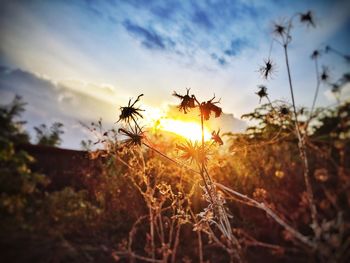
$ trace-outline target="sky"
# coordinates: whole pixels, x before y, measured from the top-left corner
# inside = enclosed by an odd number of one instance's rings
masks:
[[[274,44],[270,55],[277,69],[270,80],[264,80],[257,70],[269,56],[274,21],[283,21],[296,13],[312,10],[315,15],[316,28],[304,26],[295,18],[290,49],[290,61],[297,105],[302,106],[311,106],[316,83],[314,63],[310,58],[312,51],[329,45],[345,54],[350,54],[350,1],[280,1],[226,0],[214,1],[168,1],[134,0],[78,1],[2,0],[0,10],[0,103],[9,103],[14,94],[20,94],[28,104],[25,117],[28,121],[28,128],[44,123],[49,124],[58,120],[66,124],[63,147],[78,148],[82,135],[86,135],[78,121],[89,122],[101,117],[111,125],[118,119],[119,107],[126,104],[129,99],[143,93],[142,106],[151,112],[178,102],[171,94],[175,90],[183,93],[187,87],[201,100],[207,100],[215,94],[221,101],[222,110],[238,118],[243,114],[252,111],[260,102],[255,93],[259,84],[266,85],[271,99],[282,99],[290,101],[286,70],[281,46]],[[340,57],[333,54],[323,54],[319,64],[329,66],[331,79],[336,80],[349,69],[349,65]],[[327,87],[322,86],[317,105],[326,106],[335,102]],[[342,95],[345,100],[350,93],[348,88]]]

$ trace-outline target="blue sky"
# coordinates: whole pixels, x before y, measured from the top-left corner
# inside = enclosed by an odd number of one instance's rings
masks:
[[[182,91],[188,86],[203,100],[215,93],[221,100],[224,111],[238,116],[254,109],[258,102],[255,93],[259,84],[266,84],[272,99],[282,98],[290,101],[287,79],[280,46],[275,44],[271,56],[278,69],[270,81],[263,80],[257,71],[259,67],[267,57],[271,41],[272,21],[279,21],[296,13],[311,10],[315,13],[317,28],[308,28],[295,22],[293,39],[290,49],[292,73],[296,91],[297,104],[307,106],[311,104],[315,83],[314,68],[310,56],[313,50],[328,44],[345,53],[350,53],[350,1],[250,1],[246,0],[218,1],[148,1],[142,0],[120,1],[42,1],[36,0],[23,1],[2,1],[0,12],[0,28],[2,39],[0,46],[0,65],[12,69],[20,69],[52,84],[66,87],[55,94],[57,100],[78,94],[86,95],[106,103],[105,109],[95,109],[93,116],[82,105],[79,114],[75,111],[62,117],[62,107],[36,104],[39,110],[46,112],[45,116],[29,115],[32,122],[48,122],[53,119],[62,120],[95,117],[106,113],[106,109],[116,109],[130,98],[145,92],[144,104],[153,107],[159,107],[176,101],[171,95],[173,90]],[[329,65],[332,78],[336,79],[349,69],[349,65],[337,56],[326,55],[321,58],[321,64]],[[326,87],[322,87],[318,105],[327,105],[334,102],[329,94]],[[11,97],[9,89],[1,89],[3,102]],[[119,113],[115,110],[105,118],[111,122]],[[30,104],[33,100],[33,91],[24,97]]]

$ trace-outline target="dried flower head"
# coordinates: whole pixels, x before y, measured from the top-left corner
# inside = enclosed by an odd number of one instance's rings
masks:
[[[204,120],[209,120],[212,111],[213,112],[214,112],[216,118],[221,116],[222,112],[222,108],[221,108],[214,104],[220,103],[220,100],[213,102],[214,98],[215,100],[215,94],[214,97],[206,102],[201,103],[200,108],[202,116],[203,114]]]
[[[305,13],[301,13],[299,14],[300,16],[300,22],[306,24],[308,26],[316,27],[314,20],[314,18],[313,14],[310,10]]]
[[[272,74],[275,70],[275,65],[271,59],[270,58],[266,60],[264,60],[264,65],[259,68],[259,71],[263,78],[268,79],[269,75],[271,77]]]
[[[329,68],[325,66],[324,65],[321,73],[320,76],[321,81],[326,82],[330,81],[329,80],[329,76],[330,78],[329,73]]]
[[[282,36],[286,35],[287,32],[286,27],[286,26],[279,23],[274,23],[274,26],[273,33],[277,35],[278,36]]]
[[[340,89],[340,86],[338,84],[334,83],[330,85],[332,86],[331,92],[335,94],[339,93]]]
[[[212,137],[211,138],[214,142],[220,144],[218,145],[223,145],[223,142],[220,136],[220,128],[217,132],[213,131],[212,133]]]
[[[290,110],[286,105],[282,105],[279,110],[280,114],[280,115],[285,116],[289,115],[290,114]]]
[[[188,139],[185,143],[179,144],[177,145],[177,149],[181,151],[182,152],[180,156],[181,158],[191,162],[190,163],[194,161],[199,163],[203,162],[207,162],[208,158],[207,157],[209,154],[209,150],[210,150],[207,144],[205,144],[203,148],[197,141],[193,142],[189,140]]]
[[[262,98],[265,97],[269,96],[268,95],[266,86],[262,85],[258,86],[259,89],[258,92],[255,93],[259,96],[260,99],[259,102],[260,103]]]
[[[137,108],[134,107],[137,102],[139,101],[141,96],[143,96],[143,94],[142,94],[137,97],[137,99],[132,103],[131,104],[131,99],[129,100],[128,105],[129,106],[124,107],[120,107],[121,112],[118,122],[122,120],[123,121],[129,122],[131,118],[132,119],[134,120],[138,117],[144,118],[143,117],[140,112],[144,110]]]
[[[311,55],[311,59],[318,59],[320,57],[321,53],[321,51],[316,49],[316,50],[313,51]]]
[[[190,89],[187,89],[187,93],[185,95],[181,95],[174,91],[173,96],[177,97],[177,98],[181,99],[181,102],[179,106],[180,111],[184,111],[185,115],[187,113],[188,109],[193,108],[195,108],[195,96],[193,95],[190,96],[189,93]]]
[[[127,136],[127,138],[124,142],[128,147],[135,146],[135,145],[139,145],[140,146],[144,137],[144,132],[136,127],[136,131],[135,132],[131,131],[128,131],[122,128],[119,129],[118,132],[126,136]]]

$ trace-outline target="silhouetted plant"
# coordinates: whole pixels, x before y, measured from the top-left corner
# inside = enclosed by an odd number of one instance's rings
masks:
[[[28,133],[24,131],[23,125],[27,122],[20,120],[18,120],[23,112],[24,112],[26,103],[23,102],[21,96],[15,96],[13,100],[10,104],[6,105],[1,105],[0,110],[0,122],[1,126],[0,133],[0,139],[6,139],[10,140],[15,143],[29,143],[29,137]]]
[[[307,26],[316,27],[315,20],[312,12],[308,11],[304,13],[299,13],[293,16],[284,22],[274,24],[274,34],[276,38],[272,39],[271,47],[273,42],[279,43],[283,49],[288,78],[288,82],[291,96],[292,104],[293,122],[295,126],[294,132],[296,133],[300,158],[303,164],[303,172],[306,189],[305,200],[309,207],[312,221],[310,227],[313,231],[313,235],[308,238],[295,229],[289,229],[291,233],[305,244],[313,248],[319,258],[326,259],[330,257],[329,253],[322,250],[323,244],[329,242],[328,237],[329,231],[324,229],[324,220],[321,224],[319,212],[317,210],[317,203],[314,197],[313,187],[311,184],[311,172],[307,146],[314,149],[318,147],[311,143],[308,130],[308,126],[311,121],[320,111],[314,111],[321,82],[330,86],[330,80],[328,67],[324,67],[319,73],[318,59],[323,52],[320,50],[315,50],[311,55],[311,59],[315,60],[316,84],[315,93],[310,111],[306,121],[299,120],[304,117],[309,112],[302,109],[298,110],[296,104],[294,93],[294,89],[288,51],[289,46],[292,40],[292,36],[291,32],[294,26],[294,18],[299,17],[300,22]],[[275,120],[275,108],[269,99],[269,111],[265,116],[264,122],[268,123]],[[258,69],[267,80],[268,72],[270,66],[265,60],[265,66]],[[287,107],[281,106],[279,112],[280,117],[289,115],[289,111]],[[266,90],[262,89],[257,93],[261,97],[267,97]],[[331,86],[336,93],[339,89],[337,84]],[[324,49],[326,53],[334,50],[328,46]],[[262,116],[255,113],[249,116],[261,118]],[[338,52],[333,52],[339,55],[344,56]],[[272,54],[270,48],[269,56]],[[256,133],[255,129],[252,133]]]
[[[55,147],[60,145],[62,141],[61,135],[64,134],[63,128],[63,124],[58,122],[53,123],[49,129],[46,125],[47,124],[41,124],[40,126],[34,127],[35,133],[36,131],[36,136],[37,144],[42,145]]]

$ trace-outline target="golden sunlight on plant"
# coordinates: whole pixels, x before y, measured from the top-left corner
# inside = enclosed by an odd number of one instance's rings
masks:
[[[187,263],[324,262],[337,263],[350,262],[350,99],[345,97],[344,89],[350,86],[350,68],[335,80],[329,69],[320,63],[331,53],[341,57],[350,65],[350,57],[329,46],[319,47],[310,54],[315,75],[312,81],[297,80],[299,60],[291,56],[290,47],[299,24],[313,29],[317,24],[311,11],[293,14],[273,25],[270,48],[257,71],[261,75],[262,83],[256,86],[243,85],[239,88],[251,90],[260,106],[255,105],[238,119],[229,110],[249,102],[243,93],[234,99],[210,81],[198,92],[189,88],[168,92],[169,99],[163,101],[148,89],[128,98],[114,106],[113,122],[93,121],[88,124],[80,122],[92,138],[81,142],[82,151],[56,148],[62,142],[63,124],[54,122],[50,129],[45,124],[35,127],[37,145],[31,144],[30,133],[23,130],[27,122],[20,117],[26,104],[16,95],[11,104],[0,106],[0,254],[1,262],[45,262],[160,263]],[[146,46],[150,49],[167,49],[167,39],[161,38],[150,26],[151,31],[125,20],[125,27],[135,33],[157,41],[156,47]],[[278,99],[269,83],[278,72],[288,83],[280,85],[291,95],[285,99]],[[320,107],[316,99],[326,89],[334,94],[336,104]],[[300,107],[298,102],[305,102],[294,91],[304,89],[304,81],[312,92],[309,105]],[[213,92],[216,88],[224,97],[224,108]],[[0,65],[0,92],[3,85],[1,75],[8,70]],[[248,44],[240,40],[231,44],[232,48]],[[154,107],[143,105],[153,100],[162,106]],[[238,51],[226,50],[224,54],[234,57]],[[239,122],[244,124],[246,131],[238,131]],[[85,104],[89,111],[98,110]],[[42,93],[45,98],[52,93]],[[185,82],[193,80],[185,76]]]
[[[169,116],[169,114],[157,108],[146,107],[147,113],[143,120],[145,126],[150,128],[154,133],[159,131],[168,132],[179,136],[192,141],[199,141],[202,139],[201,134],[201,125],[198,120],[192,119],[192,115],[185,117],[180,113],[175,116]],[[212,136],[209,128],[204,125],[204,141],[210,141]]]
[[[200,141],[201,139],[201,127],[199,123],[192,121],[194,122],[188,122],[180,120],[170,119],[160,119],[156,124],[158,130],[174,133],[192,141]],[[211,135],[207,128],[205,128],[204,131],[204,140],[207,141],[211,139]]]

